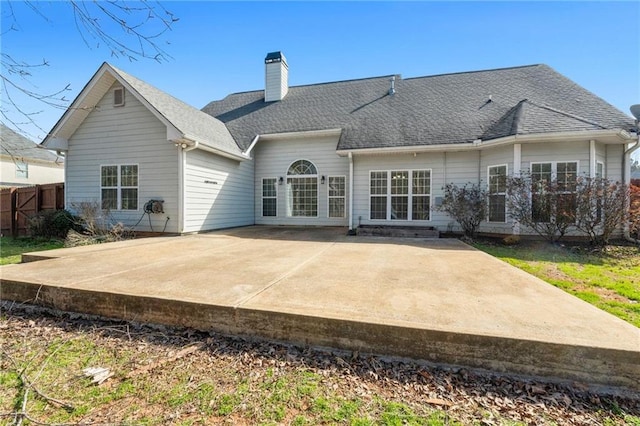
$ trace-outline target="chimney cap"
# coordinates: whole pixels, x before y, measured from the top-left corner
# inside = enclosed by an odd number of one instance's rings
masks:
[[[272,52],[268,53],[265,59],[265,64],[276,62],[284,62],[286,65],[286,60],[284,56],[281,51],[275,51],[277,52]]]

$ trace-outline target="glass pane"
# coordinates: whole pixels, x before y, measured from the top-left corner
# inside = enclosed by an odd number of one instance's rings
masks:
[[[506,166],[498,166],[494,167],[489,167],[489,193],[502,193],[506,192]]]
[[[287,173],[289,175],[314,175],[318,173],[314,165],[310,162],[306,160],[296,160],[290,167]]]
[[[430,196],[414,196],[412,202],[412,220],[429,220],[430,216]]]
[[[387,172],[371,172],[370,185],[370,190],[371,195],[387,195]]]
[[[122,210],[137,210],[138,206],[138,189],[134,188],[127,188],[122,190],[121,194],[122,200]]]
[[[536,222],[545,223],[549,223],[551,219],[551,206],[550,199],[549,195],[532,194],[532,219]]]
[[[317,215],[317,178],[288,178],[287,182],[291,208],[291,216],[313,217]]]
[[[345,177],[334,177],[330,176],[328,180],[328,196],[345,196]]]
[[[101,194],[102,203],[101,204],[102,209],[108,210],[112,210],[117,209],[117,189],[102,189]]]
[[[138,186],[138,166],[134,165],[122,165],[121,168],[121,186],[126,187],[134,187]]]
[[[329,217],[334,218],[341,218],[345,216],[345,199],[341,197],[339,198],[329,198]]]
[[[264,178],[262,181],[263,186],[262,187],[262,193],[263,197],[276,197],[277,194],[276,189],[276,178]]]
[[[430,188],[431,184],[430,181],[430,171],[423,170],[425,171],[413,171],[412,190],[413,194],[420,195],[426,195],[430,194]]]
[[[576,191],[577,173],[577,163],[573,162],[574,163],[557,163],[557,173],[558,189],[561,191]]]
[[[370,214],[370,219],[386,219],[387,201],[386,195],[385,197],[371,197]]]
[[[408,219],[408,197],[404,197],[393,196],[391,199],[391,220],[404,220]]]
[[[489,221],[494,222],[505,222],[506,216],[505,212],[506,210],[506,199],[504,195],[493,194],[489,196]]]
[[[407,171],[391,171],[391,194],[408,194],[409,182],[409,176]]]
[[[117,182],[117,166],[102,166],[101,171],[101,187],[116,187],[118,183]]]
[[[265,216],[276,216],[276,199],[274,198],[267,198],[263,199],[263,210],[262,215]]]

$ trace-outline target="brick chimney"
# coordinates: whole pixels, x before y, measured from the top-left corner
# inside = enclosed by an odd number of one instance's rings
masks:
[[[280,101],[285,97],[288,91],[288,66],[286,60],[282,52],[276,52],[268,53],[265,59],[265,102]]]

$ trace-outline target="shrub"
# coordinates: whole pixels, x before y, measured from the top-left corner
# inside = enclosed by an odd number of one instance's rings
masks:
[[[78,218],[66,210],[44,210],[28,220],[29,233],[32,237],[49,238],[55,238],[64,239],[71,228],[79,231]]]
[[[620,228],[625,222],[629,190],[627,186],[618,182],[613,182],[603,178],[579,178],[576,190],[576,216],[575,227],[588,235],[592,244],[603,245],[608,244],[615,230]]]
[[[444,186],[444,197],[441,205],[438,210],[445,212],[460,224],[466,237],[475,238],[480,224],[485,218],[487,214],[487,191],[478,184],[468,183],[461,187],[451,183]]]
[[[537,234],[552,242],[557,241],[563,237],[575,221],[575,194],[566,190],[566,184],[559,183],[556,179],[546,180],[536,179],[529,173],[524,173],[520,176],[511,176],[507,178],[507,211],[510,219],[533,230]]]

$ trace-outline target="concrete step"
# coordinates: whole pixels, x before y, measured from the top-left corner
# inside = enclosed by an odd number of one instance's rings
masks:
[[[357,235],[364,236],[398,237],[399,238],[439,238],[440,234],[438,230],[433,227],[411,226],[370,225],[362,225],[357,228]]]

